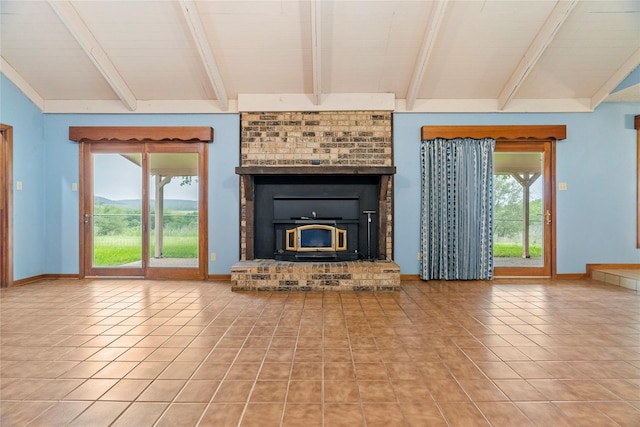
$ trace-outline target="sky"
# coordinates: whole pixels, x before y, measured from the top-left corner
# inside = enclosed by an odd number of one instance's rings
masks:
[[[112,200],[119,200],[140,199],[142,194],[142,184],[141,167],[119,154],[94,153],[94,195]],[[180,186],[181,178],[175,178],[164,187],[164,199],[198,200],[198,183],[194,180],[191,185]],[[150,179],[150,194],[155,194],[154,180]]]

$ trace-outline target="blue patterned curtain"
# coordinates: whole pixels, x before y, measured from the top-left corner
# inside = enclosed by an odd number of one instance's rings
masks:
[[[438,139],[422,141],[421,150],[422,181],[421,228],[421,249],[422,255],[420,276],[424,280],[435,279],[456,280],[493,279],[493,153],[496,140],[490,139],[477,140],[468,138],[460,138],[448,140]]]

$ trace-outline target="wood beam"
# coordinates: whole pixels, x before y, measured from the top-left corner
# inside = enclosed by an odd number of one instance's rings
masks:
[[[564,23],[579,0],[571,0],[569,1],[559,1],[554,8],[542,26],[531,44],[499,95],[498,100],[498,109],[502,111],[511,100],[524,82],[531,71],[553,40],[558,31]]]
[[[326,93],[322,95],[322,105],[315,105],[309,93],[289,94],[239,94],[238,96],[238,111],[250,112],[261,111],[267,111],[272,112],[283,111],[392,111],[395,107],[395,98],[393,93]]]
[[[422,43],[420,52],[415,65],[410,83],[407,90],[406,101],[406,106],[407,110],[412,110],[429,63],[430,58],[439,34],[441,25],[444,19],[448,0],[442,0],[433,3],[432,9]]]
[[[45,102],[42,96],[19,74],[4,58],[0,57],[0,71],[38,107],[43,112],[45,107]]]
[[[624,79],[640,65],[640,49],[639,47],[625,62],[598,90],[591,99],[591,105],[592,109],[597,108]]]
[[[43,113],[62,114],[180,114],[212,114],[221,113],[238,112],[236,100],[230,100],[228,110],[223,111],[218,102],[212,94],[211,99],[191,100],[138,100],[136,111],[130,111],[123,103],[118,100],[45,100]]]
[[[57,15],[61,20],[111,87],[120,99],[131,111],[135,111],[137,106],[137,99],[103,49],[84,22],[74,7],[69,1],[49,0],[49,4]]]
[[[191,34],[211,85],[212,86],[222,110],[228,111],[229,101],[225,86],[218,68],[217,62],[214,56],[211,48],[199,13],[197,9],[196,2],[192,0],[179,0],[180,8],[183,13],[189,28]]]
[[[311,34],[312,44],[311,48],[312,52],[313,88],[313,103],[318,106],[321,102],[322,92],[322,41],[321,0],[313,0],[311,4]]]
[[[387,228],[389,224],[387,221],[388,210],[387,212],[387,199],[389,183],[391,179],[391,175],[381,175],[380,179],[378,201],[378,222],[377,220],[378,228],[378,259],[390,259],[393,254],[387,254]]]

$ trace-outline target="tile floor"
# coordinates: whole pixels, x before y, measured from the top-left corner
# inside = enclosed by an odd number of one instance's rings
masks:
[[[637,292],[595,281],[404,282],[399,293],[231,293],[229,283],[122,280],[97,280],[51,280],[0,291],[1,339],[0,425],[5,426],[153,426],[368,426],[583,426],[640,426],[640,299]]]

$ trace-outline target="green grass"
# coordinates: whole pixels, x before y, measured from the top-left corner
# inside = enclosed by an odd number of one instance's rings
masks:
[[[140,261],[142,256],[141,245],[141,238],[137,236],[96,236],[94,243],[94,265],[100,267],[121,265],[132,262]],[[198,258],[198,236],[177,236],[165,235],[163,255],[166,258]],[[494,257],[522,257],[522,245],[515,243],[493,243]],[[540,245],[531,245],[530,250],[530,257],[542,257],[542,249]],[[153,239],[149,253],[154,254]]]
[[[141,260],[142,255],[141,240],[140,236],[94,236],[94,266],[116,266]]]
[[[500,243],[494,242],[493,249],[493,253],[494,257],[522,257],[522,245],[515,243]],[[529,249],[529,253],[531,257],[542,257],[542,247],[539,245],[530,245]]]
[[[140,261],[142,257],[141,240],[140,236],[96,236],[94,240],[94,266],[104,267],[107,266],[116,266],[132,262]],[[177,236],[165,235],[163,245],[163,256],[166,258],[198,258],[198,236]],[[153,239],[150,249],[150,254],[154,253]]]
[[[198,240],[197,236],[165,236],[164,239],[163,256],[167,258],[198,258]],[[150,250],[153,254],[155,246],[152,242]]]

